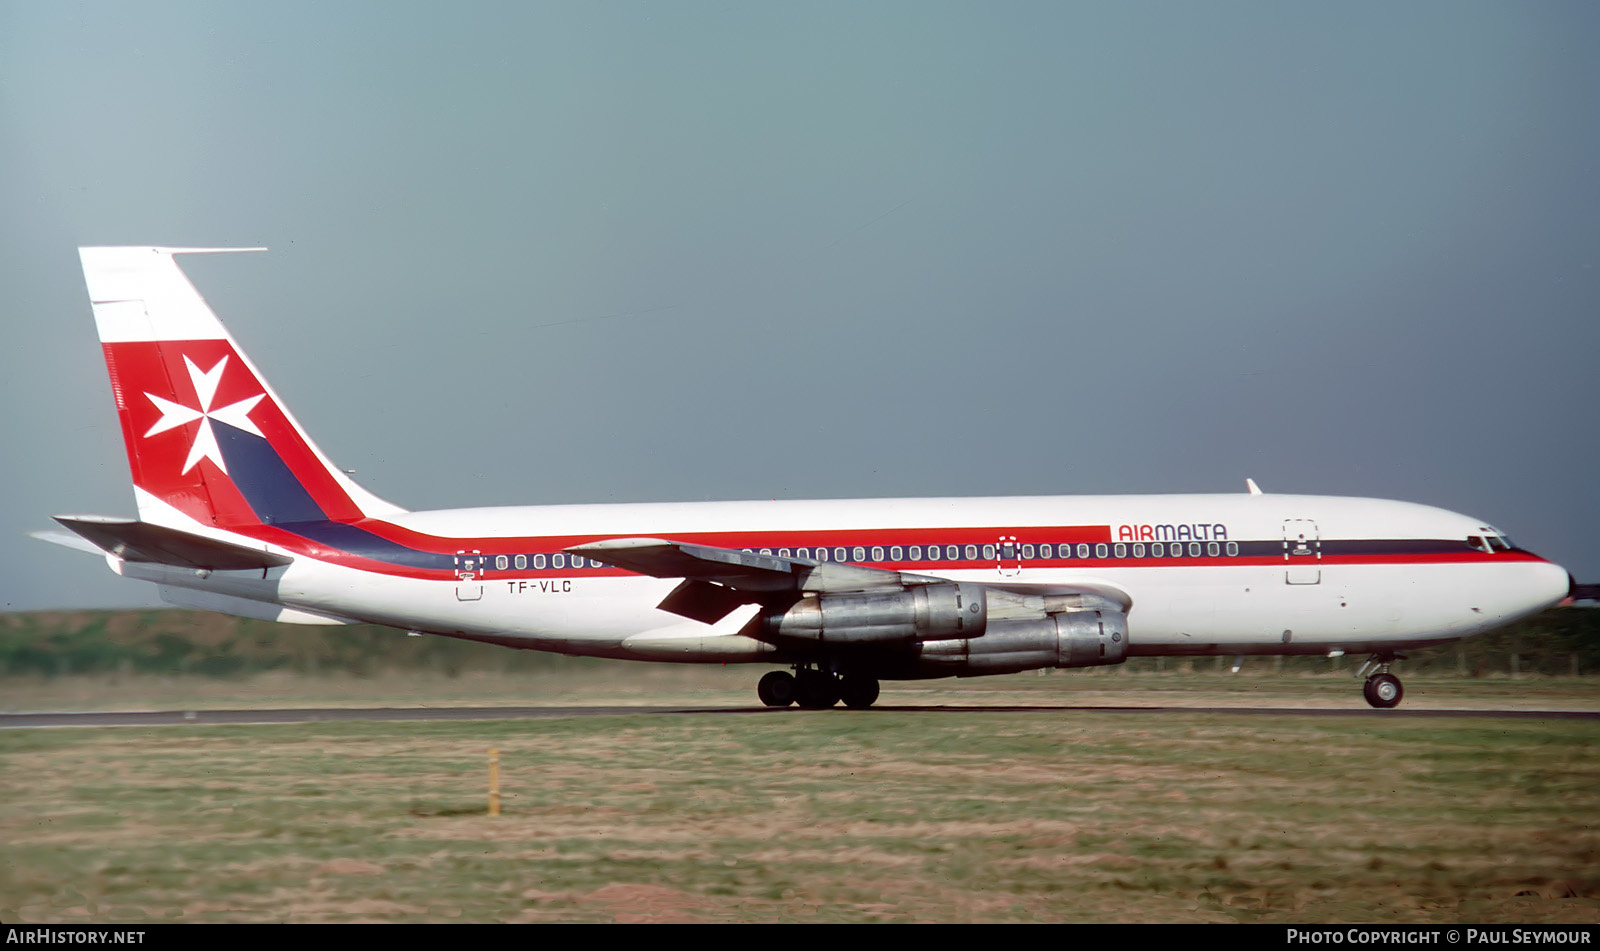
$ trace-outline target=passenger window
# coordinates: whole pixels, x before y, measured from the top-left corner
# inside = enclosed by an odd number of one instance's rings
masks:
[[[544,569],[546,566],[547,556],[544,554],[535,554],[533,557],[534,567],[537,569]]]
[[[782,548],[778,550],[778,556],[784,558],[790,558],[790,550],[786,548]]]
[[[874,562],[880,562],[884,560],[884,549],[880,546],[874,546],[871,550],[871,560]]]
[[[1127,554],[1127,546],[1121,542],[1114,545],[1114,555],[1118,558],[1125,558]]]
[[[1052,544],[1043,544],[1039,546],[1039,556],[1043,559],[1050,559],[1054,557]]]
[[[902,560],[902,550],[901,546],[892,546],[890,550],[890,561],[898,562]]]
[[[983,548],[983,556],[986,561],[991,561],[996,559],[996,549],[994,545],[985,545]]]
[[[921,560],[922,551],[921,546],[914,545],[909,547],[909,559],[913,561]]]
[[[1216,542],[1208,542],[1206,547],[1208,556],[1215,557],[1220,554],[1220,545]]]
[[[760,554],[763,555],[770,556],[772,553],[771,549],[765,548],[760,549]]]
[[[527,565],[527,556],[524,554],[519,554],[515,556],[514,563],[516,569],[521,570],[526,569]]]
[[[1188,552],[1191,557],[1199,557],[1201,553],[1201,545],[1197,542],[1190,542],[1188,547],[1189,551]]]
[[[509,560],[507,555],[497,555],[495,562],[496,568],[499,570],[506,570],[509,566]]]
[[[1107,544],[1103,543],[1099,543],[1095,545],[1095,558],[1106,558],[1109,554],[1109,549]]]
[[[1090,551],[1089,545],[1086,543],[1079,543],[1076,547],[1076,553],[1078,558],[1085,559],[1089,557]]]
[[[865,562],[867,558],[866,548],[857,545],[853,550],[853,561],[858,563]]]
[[[1132,553],[1135,558],[1144,558],[1146,553],[1146,546],[1141,543],[1137,543],[1132,546]]]
[[[1238,543],[1232,541],[1226,542],[1226,554],[1229,556],[1237,556],[1239,552]]]
[[[1029,544],[1022,545],[1022,557],[1025,559],[1031,559],[1035,558],[1035,549],[1033,545]]]
[[[551,562],[553,568],[560,569],[565,567],[565,555],[562,553],[557,553],[552,555]]]
[[[967,561],[972,561],[977,559],[977,547],[973,545],[967,545],[965,548],[965,556]]]
[[[834,560],[838,562],[848,562],[847,551],[844,547],[836,547],[833,551]]]

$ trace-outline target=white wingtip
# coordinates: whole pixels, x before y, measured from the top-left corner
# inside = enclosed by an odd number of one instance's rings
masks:
[[[1260,496],[1264,494],[1262,491],[1252,478],[1247,478],[1246,481],[1248,491],[1250,495]]]

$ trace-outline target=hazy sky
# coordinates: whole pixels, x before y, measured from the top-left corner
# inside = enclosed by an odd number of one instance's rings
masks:
[[[373,491],[411,509],[510,503],[884,496],[1239,491],[1251,475],[1268,491],[1378,496],[1423,502],[1483,517],[1586,580],[1600,581],[1594,362],[1600,331],[1600,10],[1593,2],[1223,3],[118,3],[12,0],[0,4],[0,255],[5,299],[0,367],[6,490],[0,500],[0,601],[6,609],[154,604],[154,588],[116,578],[91,558],[25,538],[57,512],[134,513],[123,450],[74,248],[81,244],[267,245],[270,255],[187,258],[186,270],[323,449]]]

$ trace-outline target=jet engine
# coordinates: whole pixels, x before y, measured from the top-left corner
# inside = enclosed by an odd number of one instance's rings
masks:
[[[987,592],[981,585],[948,582],[919,585],[894,593],[845,594],[805,596],[782,613],[768,615],[765,620],[765,634],[772,639],[790,639],[818,644],[881,644],[974,639],[983,640],[988,623]]]
[[[1122,664],[1126,658],[1128,642],[1127,614],[1115,610],[1099,609],[1050,614],[1038,619],[996,620],[989,625],[986,635],[979,639],[933,640],[922,642],[917,666],[922,676],[975,676],[1053,667],[1066,668]]]

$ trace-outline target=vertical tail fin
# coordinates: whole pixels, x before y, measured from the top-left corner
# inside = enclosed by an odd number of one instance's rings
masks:
[[[181,528],[189,521],[221,527],[330,520],[347,521],[404,511],[362,490],[317,449],[176,264],[174,254],[263,249],[202,249],[143,247],[80,247],[79,251],[121,423],[141,520]]]

